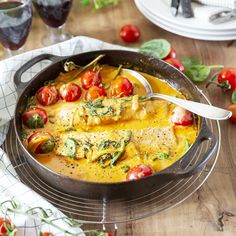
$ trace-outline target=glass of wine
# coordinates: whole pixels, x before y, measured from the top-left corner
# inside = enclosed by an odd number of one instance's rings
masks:
[[[9,57],[17,53],[17,52],[24,44],[28,36],[32,20],[32,8],[30,0],[0,0],[0,43],[3,45],[5,53],[5,57]]]
[[[43,45],[50,45],[52,44],[61,42],[71,38],[73,36],[65,32],[65,23],[71,9],[73,0],[33,0],[33,4],[39,15],[48,28],[49,34],[44,37],[42,41]]]

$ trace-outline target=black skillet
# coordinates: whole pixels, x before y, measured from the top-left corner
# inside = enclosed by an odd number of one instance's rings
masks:
[[[82,197],[94,199],[99,199],[103,198],[107,199],[130,198],[140,195],[150,193],[159,188],[168,181],[190,177],[195,174],[203,170],[205,165],[215,152],[218,145],[218,141],[207,125],[205,119],[201,118],[200,123],[200,129],[199,134],[195,142],[184,156],[179,160],[164,170],[151,176],[139,180],[127,182],[105,183],[89,182],[71,178],[55,172],[49,169],[37,161],[28,151],[22,143],[20,133],[22,124],[21,121],[21,115],[25,108],[28,96],[33,96],[39,88],[43,85],[45,81],[51,80],[57,77],[59,73],[63,71],[63,65],[65,61],[69,60],[83,66],[87,64],[101,54],[107,55],[101,59],[100,63],[115,66],[122,64],[126,67],[138,69],[143,72],[150,74],[165,80],[185,95],[191,100],[200,101],[201,94],[195,85],[182,73],[173,67],[163,61],[139,53],[117,50],[105,50],[103,51],[95,51],[64,57],[47,54],[40,55],[32,59],[23,65],[15,74],[14,81],[19,92],[19,98],[16,107],[14,120],[15,132],[27,161],[34,170],[36,174],[50,185],[57,189],[70,194]],[[33,77],[29,82],[25,83],[21,81],[22,74],[34,65],[43,60],[49,60],[53,63]],[[189,165],[195,153],[203,141],[209,142],[207,151],[199,158],[198,162],[193,165]]]

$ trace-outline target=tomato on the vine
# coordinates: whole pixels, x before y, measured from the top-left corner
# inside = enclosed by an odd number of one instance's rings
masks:
[[[217,80],[218,80],[219,86],[226,90],[229,90],[234,91],[236,88],[236,68],[230,67],[229,68],[225,68],[219,72]]]
[[[170,58],[176,58],[176,54],[177,55],[175,50],[172,46],[171,49],[169,53],[163,60],[166,60]]]
[[[40,235],[38,236],[53,236],[55,235],[50,232],[40,232]]]
[[[80,98],[81,94],[81,90],[80,86],[74,83],[70,83],[66,84],[63,84],[60,88],[59,90],[60,92],[61,97],[67,102],[71,102],[76,101]]]
[[[153,169],[149,166],[145,164],[141,164],[139,165],[138,165],[134,167],[129,170],[126,176],[126,180],[128,181],[135,180],[146,177],[147,176],[149,176],[153,174]]]
[[[38,101],[41,105],[46,106],[54,104],[59,100],[59,93],[55,86],[49,86],[48,85],[41,87],[36,93],[36,97]]]
[[[231,122],[236,123],[236,104],[231,104],[227,107],[227,111],[228,110],[232,112],[232,116],[230,117],[230,121],[233,121]]]
[[[133,84],[131,83],[129,79],[123,76],[119,76],[113,81],[112,86],[112,95],[115,96],[120,97],[129,96],[133,94],[134,88]]]
[[[104,88],[96,86],[93,86],[89,88],[85,95],[85,99],[88,100],[93,100],[100,97],[104,97],[108,95],[107,94]]]
[[[46,111],[42,108],[38,107],[30,107],[29,109],[24,112],[22,116],[22,120],[23,124],[27,126],[27,127],[32,129],[35,128],[43,128],[47,121],[47,115]]]
[[[88,70],[84,72],[81,77],[81,83],[83,88],[86,89],[86,90],[95,85],[98,86],[101,84],[102,80],[101,76],[99,72],[100,71]]]
[[[181,107],[177,106],[178,107],[175,107],[172,113],[171,118],[171,122],[176,125],[179,126],[187,126],[192,124],[193,122],[193,116],[192,112],[189,111]]]
[[[120,36],[123,40],[125,42],[130,43],[137,42],[140,37],[141,33],[139,28],[137,26],[130,24],[129,24],[122,26],[120,29]]]
[[[168,58],[164,60],[166,61],[166,62],[170,64],[176,68],[180,71],[183,72],[184,70],[184,66],[178,59],[174,58]]]
[[[15,226],[8,218],[0,217],[0,236],[15,236],[16,234],[16,230]],[[7,228],[6,226],[7,224]]]

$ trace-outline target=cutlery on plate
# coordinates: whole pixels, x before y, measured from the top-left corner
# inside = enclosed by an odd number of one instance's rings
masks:
[[[181,0],[182,13],[185,18],[192,18],[194,16],[191,4],[191,0]]]
[[[173,16],[176,16],[178,14],[178,10],[180,2],[180,0],[172,0],[171,3],[171,12]]]
[[[209,119],[218,120],[225,120],[231,117],[232,113],[232,112],[229,111],[224,109],[209,105],[201,103],[188,100],[182,99],[167,95],[163,94],[155,93],[153,93],[152,88],[148,81],[139,73],[133,70],[127,69],[121,69],[124,71],[129,74],[133,76],[141,82],[145,88],[147,93],[147,97],[154,98],[158,98],[166,100],[186,109],[196,114]]]
[[[236,10],[225,10],[214,14],[209,17],[209,22],[213,23],[214,24],[219,24],[231,21],[236,19]]]

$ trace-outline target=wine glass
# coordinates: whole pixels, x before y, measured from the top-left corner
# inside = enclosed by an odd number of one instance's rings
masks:
[[[0,0],[0,43],[4,46],[5,57],[9,57],[13,55],[17,54],[18,50],[23,46],[28,36],[32,20],[32,8],[30,0],[13,0],[15,1],[9,0]]]
[[[48,35],[43,38],[42,42],[44,45],[48,45],[61,42],[71,38],[73,36],[67,33],[65,33],[65,23],[70,12],[73,0],[33,0],[33,4],[37,11],[39,15],[47,27],[49,32],[49,37]]]

